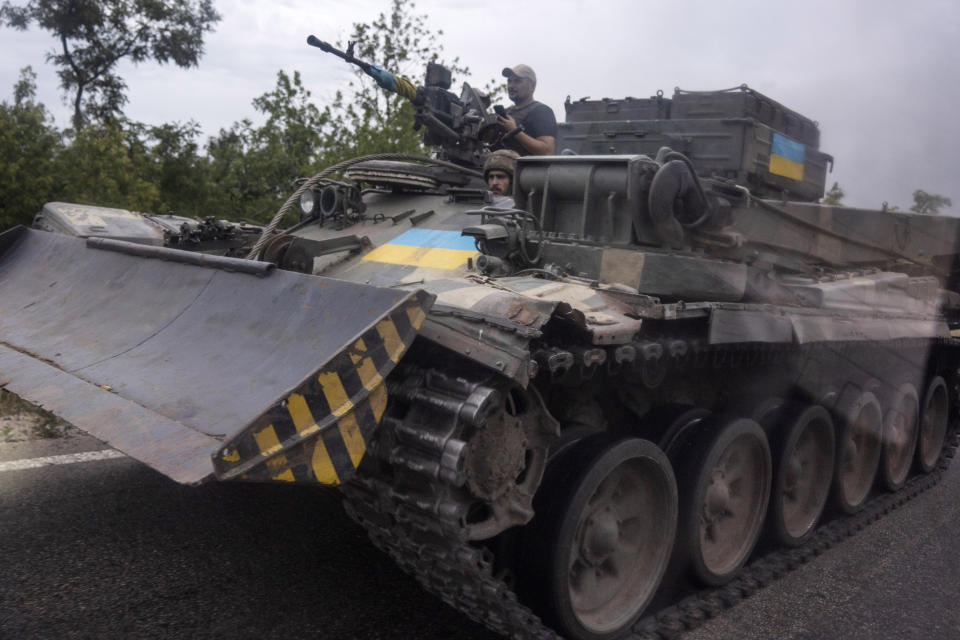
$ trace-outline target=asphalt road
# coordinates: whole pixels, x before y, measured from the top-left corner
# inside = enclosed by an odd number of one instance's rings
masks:
[[[335,494],[292,486],[213,484],[195,488],[177,485],[128,458],[0,472],[0,638],[316,638],[331,639],[376,638],[490,640],[496,637],[428,595],[367,542],[365,534],[346,517]],[[687,640],[773,638],[960,638],[960,535],[960,465],[953,466],[942,484],[686,636]],[[0,462],[103,448],[91,438],[0,445]]]

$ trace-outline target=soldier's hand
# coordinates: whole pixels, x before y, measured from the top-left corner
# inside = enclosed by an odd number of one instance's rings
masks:
[[[508,133],[512,131],[517,128],[517,124],[515,120],[510,116],[502,116],[498,115],[497,117],[499,125],[505,129]]]

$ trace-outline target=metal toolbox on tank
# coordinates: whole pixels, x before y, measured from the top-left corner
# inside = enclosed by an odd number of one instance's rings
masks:
[[[721,91],[686,91],[676,87],[672,100],[672,117],[678,119],[699,119],[752,118],[814,149],[819,149],[819,130],[816,122],[788,108],[745,85]]]
[[[721,119],[622,120],[618,121],[570,122],[559,124],[557,150],[568,149],[582,155],[632,155],[641,154],[654,157],[660,148],[666,146],[689,157],[701,176],[727,178],[749,186],[756,195],[779,197],[785,193],[795,199],[810,201],[823,197],[828,167],[832,164],[832,157],[798,141],[790,138],[751,118],[727,118]]]

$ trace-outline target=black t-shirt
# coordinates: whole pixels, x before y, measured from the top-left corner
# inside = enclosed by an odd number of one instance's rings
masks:
[[[555,137],[558,128],[554,113],[551,108],[544,104],[534,101],[520,108],[513,106],[507,109],[507,113],[513,117],[518,123],[523,125],[528,135],[535,138],[546,136]]]
[[[527,135],[536,138],[545,136],[556,137],[558,128],[554,113],[550,106],[534,101],[522,107],[511,106],[507,109],[507,113],[523,126]],[[516,151],[522,155],[530,154],[521,144],[514,139],[505,142],[504,147]]]

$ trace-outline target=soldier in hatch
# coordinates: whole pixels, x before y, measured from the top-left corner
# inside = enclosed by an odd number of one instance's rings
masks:
[[[494,206],[512,206],[513,180],[515,170],[516,160],[519,156],[516,152],[505,149],[500,149],[490,153],[484,164],[483,173],[489,189],[494,196]]]
[[[555,116],[551,108],[532,99],[536,84],[536,74],[529,65],[519,64],[512,68],[504,68],[502,74],[507,80],[508,96],[515,104],[506,110],[506,116],[498,116],[498,122],[506,131],[501,143],[504,148],[511,149],[522,155],[550,155],[554,154],[557,125]]]

